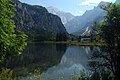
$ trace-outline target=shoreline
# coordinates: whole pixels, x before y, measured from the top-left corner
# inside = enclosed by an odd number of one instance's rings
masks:
[[[104,43],[96,42],[92,42],[80,41],[82,42],[74,41],[43,41],[41,42],[46,43],[59,44],[66,44],[70,45],[83,46],[105,46],[105,44]]]

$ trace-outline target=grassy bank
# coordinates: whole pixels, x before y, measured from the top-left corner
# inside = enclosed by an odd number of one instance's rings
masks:
[[[48,43],[59,44],[66,44],[71,45],[84,46],[104,46],[105,44],[101,42],[94,42],[82,41],[81,42],[75,41],[44,41],[44,43]]]

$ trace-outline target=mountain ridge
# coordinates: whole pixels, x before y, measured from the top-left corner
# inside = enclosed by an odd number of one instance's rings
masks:
[[[76,17],[72,20],[68,22],[65,26],[66,26],[66,30],[70,33],[78,36],[82,34],[80,33],[82,33],[86,30],[83,28],[85,28],[92,25],[94,21],[98,22],[103,20],[103,19],[105,15],[105,11],[100,8],[101,5],[107,4],[107,2],[103,2],[99,3],[100,4],[96,7],[93,7],[95,8],[91,10],[87,10],[82,16],[78,16]],[[78,34],[79,33],[81,34]]]
[[[52,6],[48,7],[47,8],[48,12],[56,15],[60,17],[62,22],[64,25],[75,17],[75,16],[68,12],[65,12],[58,9]]]
[[[13,0],[14,4],[15,2],[15,8],[16,6],[14,21],[15,21],[16,29],[17,30],[25,32],[27,34],[28,34],[29,37],[40,40],[55,40],[56,38],[56,34],[59,33],[63,33],[67,34],[66,30],[59,17],[48,12],[46,8],[41,6],[35,5],[30,5],[25,3],[21,3],[21,2],[17,0]]]

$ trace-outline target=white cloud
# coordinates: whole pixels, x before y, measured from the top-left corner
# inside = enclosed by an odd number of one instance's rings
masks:
[[[91,5],[98,4],[102,1],[108,2],[112,2],[112,0],[87,0],[79,4],[82,5]]]

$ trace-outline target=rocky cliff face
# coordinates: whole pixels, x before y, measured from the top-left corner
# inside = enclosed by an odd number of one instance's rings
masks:
[[[17,0],[13,0],[15,4],[16,9],[15,12],[15,18],[14,16],[15,25],[18,27],[15,29],[22,31],[23,31],[29,35],[30,37],[39,39],[40,40],[54,40],[56,36],[57,33],[67,33],[65,28],[61,21],[61,19],[59,17],[48,12],[45,7],[40,6],[36,5],[30,5],[23,3],[22,3]]]
[[[54,7],[50,6],[51,7],[47,7],[48,12],[52,13],[53,14],[58,15],[61,19],[63,24],[65,24],[74,18],[75,16],[70,13],[61,11]]]
[[[81,36],[90,36],[90,35],[92,32],[93,31],[91,27],[88,27],[84,30],[86,31],[82,33]]]
[[[85,30],[85,28],[92,25],[94,21],[98,22],[102,20],[103,20],[103,18],[106,14],[105,15],[105,11],[100,8],[101,5],[108,4],[105,2],[101,2],[99,5],[92,10],[89,10],[85,12],[82,16],[78,16],[74,18],[74,19],[70,21],[65,25],[68,32],[71,33],[75,34],[76,35],[81,35],[81,32],[82,34]]]

